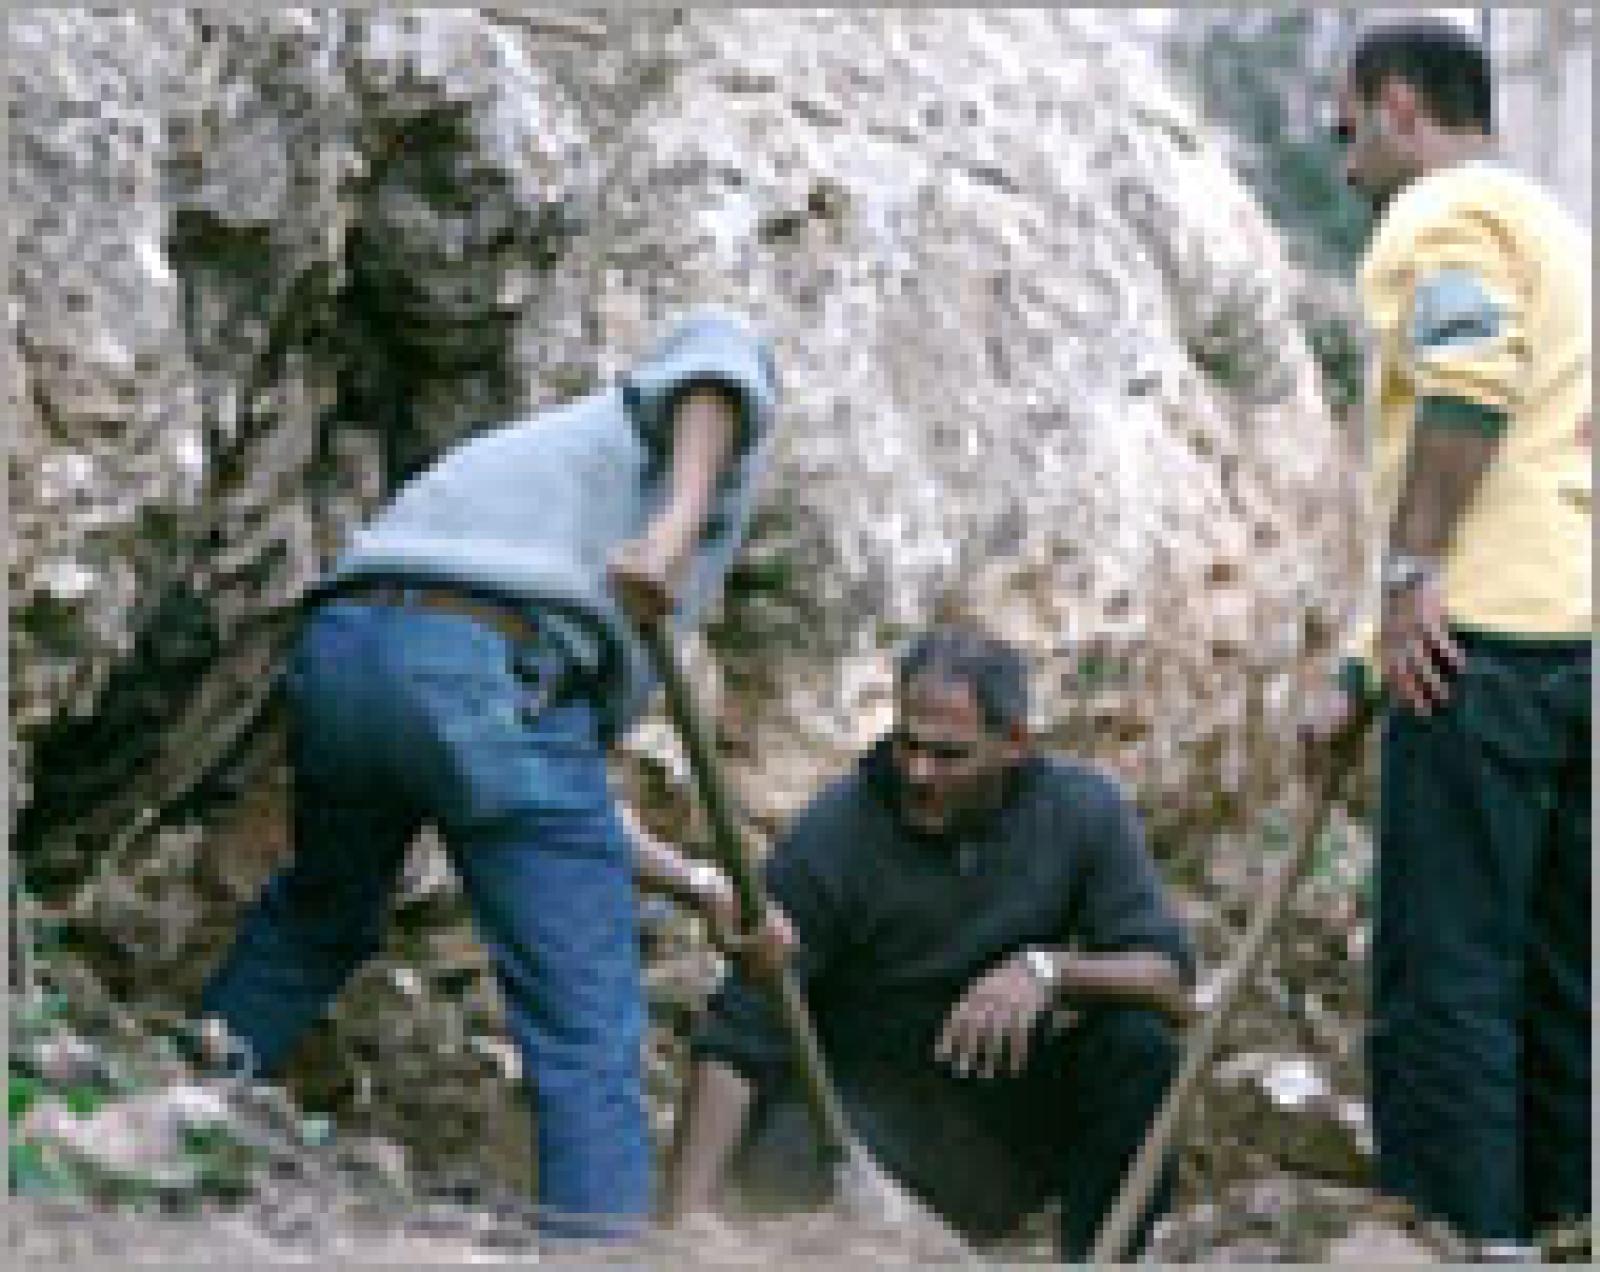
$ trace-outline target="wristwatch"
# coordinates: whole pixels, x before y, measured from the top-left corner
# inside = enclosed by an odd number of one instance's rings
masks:
[[[1396,553],[1385,560],[1382,572],[1381,585],[1384,593],[1391,595],[1406,591],[1418,584],[1437,576],[1440,563],[1430,558]]]
[[[710,899],[712,892],[722,886],[724,879],[722,871],[716,866],[706,862],[693,862],[686,868],[684,879],[687,890],[699,901],[704,902]]]
[[[1056,988],[1062,972],[1060,961],[1054,953],[1044,948],[1030,947],[1023,951],[1022,956],[1024,964],[1028,970],[1044,988],[1051,990]]]

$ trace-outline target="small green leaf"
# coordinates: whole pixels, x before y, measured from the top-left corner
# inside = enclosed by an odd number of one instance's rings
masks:
[[[182,1134],[182,1140],[185,1151],[200,1156],[210,1153],[224,1150],[236,1143],[229,1129],[222,1125],[184,1127]]]
[[[104,1103],[105,1098],[103,1093],[95,1088],[84,1086],[73,1086],[63,1093],[63,1102],[69,1111],[79,1118],[92,1116]]]
[[[42,1084],[37,1079],[12,1073],[8,1082],[8,1107],[9,1123],[14,1126],[35,1102],[43,1089]]]

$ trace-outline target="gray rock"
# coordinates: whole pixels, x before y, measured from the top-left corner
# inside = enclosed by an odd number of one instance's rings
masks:
[[[462,432],[580,390],[623,365],[673,312],[710,300],[744,307],[777,336],[788,392],[771,516],[750,561],[791,562],[777,593],[731,600],[767,684],[748,727],[763,776],[756,806],[781,815],[882,720],[884,651],[950,595],[987,616],[1041,660],[1038,721],[1047,736],[1117,765],[1157,810],[1234,779],[1245,670],[1286,689],[1307,617],[1332,626],[1359,544],[1343,477],[1349,458],[1325,407],[1291,300],[1294,269],[1205,128],[1163,88],[1159,68],[1112,23],[1069,11],[696,12],[538,26],[468,10],[97,15],[36,10],[8,19],[19,50],[16,101],[18,460],[34,476],[13,499],[13,774],[28,791],[30,747],[71,720],[136,709],[112,681],[165,596],[187,591],[224,652],[300,591],[387,485]],[[113,746],[128,781],[150,758],[134,746],[176,716],[208,669],[203,655]],[[40,792],[54,808],[83,801],[65,786]],[[248,699],[225,686],[214,714]]]

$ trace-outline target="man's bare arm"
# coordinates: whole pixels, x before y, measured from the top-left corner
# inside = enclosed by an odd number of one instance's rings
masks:
[[[647,537],[657,540],[664,554],[677,565],[686,557],[705,520],[720,473],[731,455],[738,427],[738,402],[728,391],[713,386],[689,390],[676,408],[671,472],[668,502],[647,530]]]
[[[702,909],[711,908],[720,902],[722,890],[733,900],[731,884],[716,866],[695,860],[654,836],[644,827],[635,810],[626,803],[618,801],[618,814],[632,844],[635,879],[647,891],[663,893],[683,903]]]
[[[1505,425],[1504,414],[1460,399],[1424,397],[1420,403],[1402,488],[1388,542],[1388,570],[1399,572],[1385,580],[1379,646],[1380,668],[1385,685],[1414,711],[1425,715],[1449,698],[1447,672],[1459,670],[1465,658],[1449,632],[1438,572],[1465,511],[1469,508],[1496,453]]]
[[[692,857],[649,833],[632,807],[619,801],[617,811],[631,842],[635,882],[642,890],[663,894],[694,910],[707,925],[707,935],[722,954],[733,959],[746,974],[761,980],[771,975],[793,954],[798,942],[789,917],[777,906],[769,904],[760,924],[752,930],[744,930],[739,895],[730,877],[719,865]]]
[[[1173,959],[1156,951],[1134,951],[1103,953],[1087,953],[1062,950],[1053,952],[1059,960],[1059,994],[1066,998],[1097,999],[1153,1008],[1182,1023],[1191,1013],[1190,1002],[1179,967]]]
[[[624,608],[637,621],[656,621],[670,612],[679,578],[710,510],[717,481],[733,449],[739,422],[739,404],[727,391],[710,385],[688,390],[674,408],[671,470],[666,502],[639,537],[621,545],[610,560],[610,579]]]
[[[1390,553],[1438,561],[1446,554],[1459,523],[1473,499],[1499,447],[1504,422],[1498,413],[1455,399],[1430,398],[1420,402],[1408,464],[1388,543]]]
[[[1179,967],[1172,959],[1156,951],[1085,953],[1059,948],[1019,952],[978,977],[949,1012],[934,1047],[933,1057],[963,1075],[975,1074],[986,1079],[1007,1071],[1017,1075],[1024,1072],[1036,1024],[1047,1010],[1058,1005],[1086,1006],[1085,1000],[1153,1007],[1181,1025],[1192,1013]],[[1052,966],[1048,978],[1033,971],[1034,956],[1043,953]]]

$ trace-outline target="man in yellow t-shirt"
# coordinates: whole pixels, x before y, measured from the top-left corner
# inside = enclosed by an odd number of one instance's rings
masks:
[[[1591,310],[1591,238],[1547,193],[1494,158],[1490,64],[1470,35],[1443,20],[1413,20],[1368,30],[1354,50],[1338,96],[1338,134],[1346,149],[1346,177],[1382,213],[1359,280],[1373,340],[1374,487],[1388,530],[1376,629],[1346,666],[1343,695],[1326,728],[1363,693],[1381,695],[1384,710],[1369,1065],[1380,1186],[1453,1225],[1485,1255],[1520,1252],[1544,1227],[1590,1213],[1590,1016]]]

